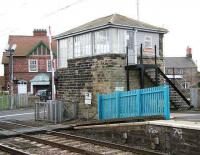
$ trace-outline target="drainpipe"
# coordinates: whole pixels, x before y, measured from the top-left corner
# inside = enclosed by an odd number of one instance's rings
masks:
[[[137,51],[137,34],[138,30],[136,29],[135,28],[134,35],[134,54],[135,52],[134,59],[136,65],[137,63],[137,54],[138,56]]]
[[[59,56],[59,47],[60,49],[59,44],[59,40],[57,40],[57,52],[56,65],[57,65],[56,68],[60,68],[59,63],[58,65],[59,60],[58,62]]]

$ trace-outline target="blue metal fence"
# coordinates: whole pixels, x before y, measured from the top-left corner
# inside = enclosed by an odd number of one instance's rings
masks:
[[[169,91],[169,86],[165,85],[163,86],[155,87],[143,89],[134,90],[121,92],[116,92],[108,94],[98,94],[98,115],[100,120],[124,118],[132,117],[149,116],[164,116],[165,120],[170,118],[170,112]]]

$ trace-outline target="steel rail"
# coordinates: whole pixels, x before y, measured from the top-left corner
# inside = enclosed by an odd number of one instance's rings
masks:
[[[12,155],[31,155],[29,153],[21,151],[22,150],[18,150],[14,148],[12,148],[8,146],[1,144],[0,145],[0,150],[11,154]]]
[[[101,155],[101,154],[94,152],[78,148],[71,146],[65,145],[58,143],[57,143],[50,141],[39,138],[34,137],[26,134],[23,134],[15,130],[13,130],[9,129],[9,131],[15,132],[19,134],[18,137],[19,137],[33,141],[47,145],[51,146],[65,150],[67,150],[73,152],[79,153],[87,155],[92,155],[96,154],[97,155]],[[7,150],[12,152],[13,151],[15,151],[15,149],[10,147],[8,147]],[[7,129],[0,128],[0,129],[7,130]],[[10,153],[9,151],[8,153]],[[13,155],[15,155],[14,153]],[[20,153],[19,155],[21,155]]]
[[[46,131],[48,132],[44,134],[51,134],[56,136],[61,137],[69,138],[85,142],[95,144],[101,146],[108,147],[128,152],[138,153],[144,155],[164,155],[167,153],[163,153],[146,149],[141,149],[124,145],[116,144],[109,142],[101,141],[92,139],[70,134],[54,131]],[[99,154],[97,153],[81,149],[74,147],[53,142],[38,138],[25,134],[24,134],[17,132],[19,131],[11,130],[17,133],[23,138],[24,138],[48,145],[59,148],[67,150],[74,152],[86,154]],[[32,126],[18,124],[16,123],[4,121],[6,123],[7,123],[29,127],[31,127]]]
[[[46,140],[39,138],[34,137],[29,135],[22,134],[19,136],[25,139],[28,139],[32,141],[33,141],[47,145],[48,145],[58,148],[65,150],[67,150],[73,152],[79,153],[87,155],[92,155],[97,154],[95,155],[100,155],[102,154],[98,153],[82,149],[75,147],[62,144]]]
[[[70,134],[62,133],[61,132],[49,131],[48,133],[56,136],[61,137],[69,138],[85,142],[94,144],[102,146],[111,148],[120,150],[128,152],[137,153],[144,155],[167,155],[164,153],[158,152],[150,150],[145,149],[141,149],[137,148],[124,145],[116,144],[109,142],[101,141],[88,138],[83,137]]]

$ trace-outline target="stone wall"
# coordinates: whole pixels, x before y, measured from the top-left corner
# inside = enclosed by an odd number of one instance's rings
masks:
[[[149,125],[141,124],[142,122],[128,125],[118,124],[105,125],[100,127],[92,127],[85,129],[83,126],[83,129],[79,129],[72,131],[74,135],[75,134],[99,140],[108,141],[115,143],[131,146],[140,147],[153,150],[156,150],[160,152],[167,153],[173,155],[199,155],[200,149],[200,131],[192,129],[181,128],[166,126]]]
[[[126,60],[124,55],[116,54],[107,54],[103,55],[90,57],[80,58],[68,60],[68,68],[61,68],[57,70],[58,74],[58,81],[57,88],[58,100],[64,100],[67,106],[68,111],[67,114],[70,117],[74,116],[75,113],[79,118],[95,119],[97,115],[97,93],[109,93],[115,91],[115,87],[123,87],[126,91],[126,77],[125,64]],[[139,70],[130,71],[129,80],[130,78],[130,89],[136,89],[140,88],[139,75]],[[92,92],[92,105],[85,105],[85,92]],[[152,83],[145,78],[145,84],[147,87],[152,86]]]

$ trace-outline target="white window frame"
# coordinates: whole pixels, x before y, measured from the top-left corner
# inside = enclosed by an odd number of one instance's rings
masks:
[[[146,35],[144,39],[144,48],[150,49],[153,48],[152,45],[153,44],[152,41],[152,36]],[[148,41],[149,46],[145,45],[147,44]],[[148,38],[148,39],[147,40],[147,38]]]
[[[51,65],[51,60],[49,59],[46,61],[47,72],[52,72],[52,69],[51,66],[49,66],[49,62],[50,62],[50,65]],[[50,67],[50,68],[49,68]]]
[[[182,75],[184,74],[184,72],[183,68],[180,68],[179,70],[179,74]]]
[[[36,59],[30,59],[29,58],[28,63],[29,72],[38,72],[38,60]],[[37,70],[32,70],[31,67],[31,62],[33,61],[37,62],[35,64],[35,69]]]

